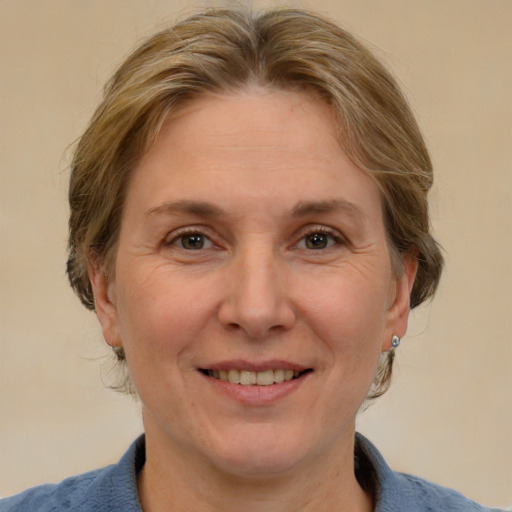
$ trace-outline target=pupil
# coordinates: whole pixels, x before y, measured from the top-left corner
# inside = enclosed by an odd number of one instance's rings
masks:
[[[318,249],[325,248],[327,243],[327,236],[323,234],[319,233],[315,233],[315,234],[309,236],[307,240],[307,247],[311,249]]]
[[[199,249],[203,247],[204,243],[204,241],[202,235],[189,235],[185,237],[184,237],[182,241],[182,246],[186,249]]]

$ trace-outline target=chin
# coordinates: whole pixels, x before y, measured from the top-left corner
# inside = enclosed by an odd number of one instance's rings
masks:
[[[212,458],[218,460],[217,464],[222,470],[235,476],[244,477],[261,477],[286,473],[301,465],[304,460],[309,458],[308,442],[302,437],[302,442],[298,441],[300,437],[291,435],[285,431],[276,432],[275,426],[264,426],[260,425],[255,428],[244,429],[249,431],[232,436],[228,445],[224,443]]]

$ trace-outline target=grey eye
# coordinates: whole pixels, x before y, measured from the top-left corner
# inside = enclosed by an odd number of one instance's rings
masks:
[[[324,249],[329,247],[335,243],[332,236],[328,234],[319,232],[315,232],[307,235],[304,239],[305,241],[305,246],[309,249],[315,250]]]
[[[206,236],[199,233],[190,234],[182,235],[178,240],[179,245],[184,249],[189,250],[197,250],[202,249],[206,247],[210,247],[212,244],[210,240]]]

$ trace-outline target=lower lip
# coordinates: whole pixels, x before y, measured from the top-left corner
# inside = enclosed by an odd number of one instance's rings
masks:
[[[225,394],[242,403],[255,406],[260,405],[267,405],[287,396],[297,390],[312,372],[307,372],[294,379],[280,383],[265,386],[257,385],[252,385],[246,386],[225,381],[201,374],[218,391]]]

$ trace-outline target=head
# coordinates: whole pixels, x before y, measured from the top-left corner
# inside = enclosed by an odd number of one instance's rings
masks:
[[[416,275],[410,296],[410,307],[414,308],[434,294],[442,268],[442,256],[430,232],[427,195],[432,183],[432,168],[428,153],[414,117],[395,81],[371,53],[349,34],[329,21],[315,15],[297,10],[281,10],[260,14],[239,10],[213,10],[192,17],[153,36],[128,57],[106,86],[104,98],[77,147],[73,161],[69,198],[71,207],[68,270],[71,285],[87,308],[95,310],[95,302],[88,271],[92,265],[110,279],[115,277],[115,260],[121,226],[122,213],[133,170],[154,143],[166,121],[187,104],[208,94],[235,94],[255,85],[269,90],[307,93],[328,107],[336,120],[340,146],[351,162],[374,180],[380,191],[384,220],[393,272],[400,275],[404,258],[415,258],[418,262]],[[394,351],[383,353],[369,397],[376,398],[389,387]],[[116,352],[123,365],[124,353],[122,349]]]

